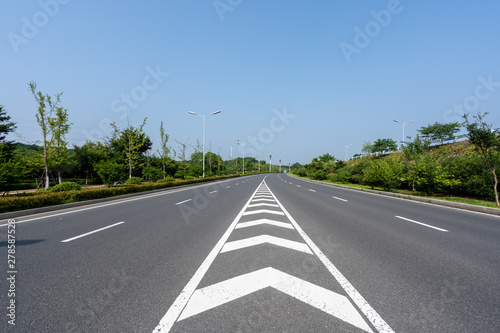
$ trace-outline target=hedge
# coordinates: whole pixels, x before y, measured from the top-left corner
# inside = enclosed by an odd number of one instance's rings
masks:
[[[123,185],[111,187],[88,188],[84,188],[80,190],[67,191],[63,192],[47,192],[43,191],[5,196],[0,197],[0,213],[29,209],[80,201],[104,198],[133,193],[143,192],[148,191],[184,185],[193,184],[217,180],[239,177],[239,175],[199,178],[188,180],[178,180],[173,182],[148,183],[140,185]]]

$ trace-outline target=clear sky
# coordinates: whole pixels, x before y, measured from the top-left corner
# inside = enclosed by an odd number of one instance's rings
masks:
[[[206,119],[207,150],[209,145],[225,159],[237,154],[236,140],[253,142],[245,147],[246,156],[261,150],[263,159],[271,153],[274,161],[309,163],[313,158],[327,152],[344,159],[347,144],[349,156],[360,152],[363,142],[384,138],[402,140],[402,125],[392,121],[415,121],[405,126],[405,136],[415,136],[417,129],[435,122],[456,122],[464,111],[490,113],[488,120],[500,128],[500,2],[496,0],[468,1],[382,0],[363,1],[341,0],[295,1],[233,0],[166,0],[130,1],[26,0],[22,1],[2,1],[0,13],[0,102],[18,125],[17,133],[28,143],[42,138],[35,119],[36,105],[28,89],[28,81],[35,81],[43,93],[53,94],[63,91],[62,104],[68,111],[72,127],[68,137],[70,144],[80,145],[87,140],[96,140],[109,134],[108,122],[115,122],[121,129],[127,126],[127,113],[131,124],[137,126],[147,117],[146,131],[158,149],[160,120],[164,122],[172,146],[176,147],[175,139],[193,144],[202,137],[202,120],[186,112],[209,114],[219,109],[222,113]],[[17,135],[9,138],[20,141]]]

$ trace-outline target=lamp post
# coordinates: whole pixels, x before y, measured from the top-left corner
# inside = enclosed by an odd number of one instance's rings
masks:
[[[290,174],[291,170],[291,164],[289,161],[289,169],[288,173]]]
[[[196,113],[189,111],[187,112],[190,114],[198,116],[203,119],[203,153],[202,157],[203,161],[203,179],[205,176],[205,124],[206,118],[211,117],[209,116],[215,115],[221,113],[221,111],[220,110],[207,115],[200,115]]]
[[[279,167],[279,173],[281,173],[281,165],[282,159],[279,159],[280,166]]]
[[[403,128],[403,139],[402,141],[404,144],[405,140],[405,129],[404,129],[406,124],[412,123],[415,120],[411,120],[407,122],[401,122],[397,120],[394,119],[393,121],[397,123],[398,123],[402,124]]]
[[[269,163],[270,166],[269,171],[271,174],[271,168],[272,164],[271,163],[272,157],[271,153],[269,156],[270,160],[270,165]]]
[[[259,167],[258,171],[260,172],[261,170],[261,164],[260,160],[261,152],[258,153],[259,157],[258,163]]]
[[[252,143],[250,142],[246,142],[248,143],[241,143],[241,144],[243,148],[243,158],[242,173],[245,174],[245,166],[244,162],[245,156],[245,145],[250,144]],[[238,139],[237,142],[238,146],[240,143],[240,142]]]
[[[346,150],[345,159],[346,162],[347,160],[347,150],[349,146],[352,146],[352,144],[347,145],[343,144],[340,145],[343,146],[344,146]]]

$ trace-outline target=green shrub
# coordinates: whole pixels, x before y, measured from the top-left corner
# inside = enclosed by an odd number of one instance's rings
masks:
[[[195,178],[192,176],[187,176],[183,179],[188,180],[192,180]]]
[[[132,177],[128,179],[125,182],[126,185],[137,185],[142,183],[143,179],[140,177]]]
[[[175,181],[175,178],[171,177],[172,176],[168,176],[163,179],[158,180],[158,182],[162,183],[171,182]]]
[[[49,189],[50,192],[60,192],[64,191],[81,190],[81,186],[79,184],[72,182],[62,182],[62,183],[50,188]]]

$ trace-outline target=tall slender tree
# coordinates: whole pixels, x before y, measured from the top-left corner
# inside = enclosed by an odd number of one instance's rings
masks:
[[[41,129],[43,139],[42,143],[43,147],[43,151],[45,186],[46,191],[50,187],[49,174],[49,152],[52,147],[60,145],[66,145],[65,140],[65,136],[69,130],[71,124],[68,121],[67,110],[60,106],[62,92],[55,95],[53,100],[53,97],[47,94],[44,95],[41,91],[37,91],[37,84],[32,81],[28,83],[31,92],[38,106],[36,116],[37,121]],[[55,117],[51,116],[55,113]]]
[[[167,160],[169,159],[169,155],[171,151],[171,149],[167,144],[169,140],[169,134],[166,133],[163,125],[163,121],[161,121],[160,130],[160,137],[161,143],[160,150],[157,151],[159,152],[162,162],[162,166],[163,176],[165,179],[166,173],[166,168]]]

